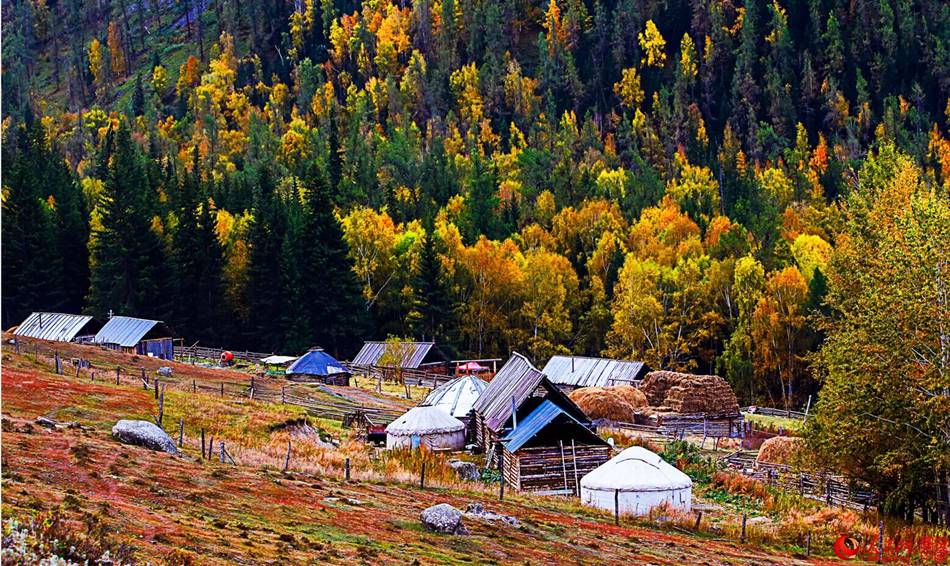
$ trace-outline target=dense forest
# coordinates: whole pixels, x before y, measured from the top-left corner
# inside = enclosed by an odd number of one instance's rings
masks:
[[[639,359],[654,367],[721,373],[746,401],[801,405],[835,364],[816,351],[849,310],[867,319],[880,301],[881,317],[894,316],[902,295],[875,294],[854,305],[883,269],[896,271],[908,293],[924,293],[936,326],[946,314],[946,212],[950,170],[950,4],[932,0],[639,1],[609,0],[355,2],[334,0],[268,1],[21,0],[3,3],[3,324],[10,326],[35,309],[109,313],[165,319],[188,342],[294,353],[314,344],[351,357],[361,340],[395,335],[437,340],[449,354],[504,357],[514,348],[540,362],[558,351]],[[917,211],[929,211],[939,232],[915,242],[905,263],[881,259],[883,226],[922,221]],[[927,374],[939,355],[947,368],[948,339],[918,322],[903,328],[930,345],[911,360]]]

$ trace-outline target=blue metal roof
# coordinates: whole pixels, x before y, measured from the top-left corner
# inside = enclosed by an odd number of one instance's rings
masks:
[[[311,350],[299,358],[284,372],[289,375],[296,374],[316,375],[325,376],[340,373],[348,373],[343,364],[322,350]]]
[[[563,410],[556,404],[546,399],[522,421],[517,422],[517,427],[504,438],[502,442],[506,443],[506,447],[511,453],[519,449],[562,413],[582,427],[584,425]]]
[[[123,347],[132,347],[139,343],[149,331],[161,321],[143,319],[121,316],[113,316],[100,330],[93,339],[94,343],[117,344]]]

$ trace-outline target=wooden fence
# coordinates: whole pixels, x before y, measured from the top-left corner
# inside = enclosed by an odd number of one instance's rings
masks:
[[[229,398],[242,398],[293,405],[303,407],[312,417],[343,421],[349,415],[358,412],[367,416],[376,424],[387,424],[400,416],[403,411],[381,407],[371,407],[341,400],[337,403],[314,399],[312,395],[312,387],[302,383],[286,382],[282,380],[249,375],[247,381],[205,380],[189,378],[174,374],[165,375],[149,372],[144,367],[94,364],[89,360],[81,358],[62,358],[54,348],[34,343],[23,343],[23,353],[50,358],[55,373],[63,374],[68,372],[78,377],[83,374],[93,380],[127,384],[141,385],[143,389],[158,392],[159,388],[194,393],[207,393]],[[20,352],[21,345],[4,344],[3,349]]]
[[[742,413],[757,415],[783,417],[795,419],[805,419],[806,413],[801,411],[755,406],[750,406],[748,407],[743,407],[740,409]]]
[[[757,452],[739,450],[721,458],[718,462],[721,468],[734,470],[746,476],[760,480],[771,486],[776,486],[787,492],[794,493],[816,500],[823,501],[829,505],[867,510],[876,506],[878,502],[878,495],[867,486],[842,476],[829,473],[797,471],[789,466],[756,461]]]
[[[364,376],[371,379],[387,381],[397,380],[410,386],[434,388],[455,378],[456,377],[421,369],[414,369],[408,368],[398,370],[391,368],[350,364],[346,363],[346,367],[355,375]]]
[[[232,353],[235,359],[249,363],[260,363],[261,359],[275,354],[272,353],[252,352],[246,350],[242,351],[217,348],[194,346],[180,346],[176,345],[174,348],[174,358],[179,361],[191,363],[201,360],[207,360],[216,361],[220,359],[223,352],[228,351]]]

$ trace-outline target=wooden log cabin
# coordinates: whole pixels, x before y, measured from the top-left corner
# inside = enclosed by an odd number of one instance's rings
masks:
[[[553,493],[578,493],[578,481],[585,475],[609,460],[611,453],[611,447],[583,423],[573,417],[551,400],[545,399],[520,422],[516,422],[514,427],[502,441],[502,472],[506,483],[520,490]]]
[[[507,483],[517,489],[547,491],[573,491],[576,485],[575,472],[578,478],[609,459],[610,447],[595,434],[595,426],[583,411],[526,358],[514,352],[481,395],[473,408],[476,444],[488,454],[488,466],[496,466],[498,456],[503,458],[503,474]]]

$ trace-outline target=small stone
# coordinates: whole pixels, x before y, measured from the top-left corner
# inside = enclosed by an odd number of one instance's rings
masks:
[[[475,481],[479,480],[481,476],[478,467],[473,463],[455,459],[448,462],[449,466],[454,469],[458,476],[462,479],[468,481]]]
[[[52,419],[45,417],[41,416],[35,419],[35,423],[40,426],[51,429],[56,427],[56,421]]]
[[[520,521],[514,517],[497,513],[486,511],[481,503],[470,503],[464,515],[466,517],[490,521],[491,522],[503,522],[514,528],[522,528]]]

